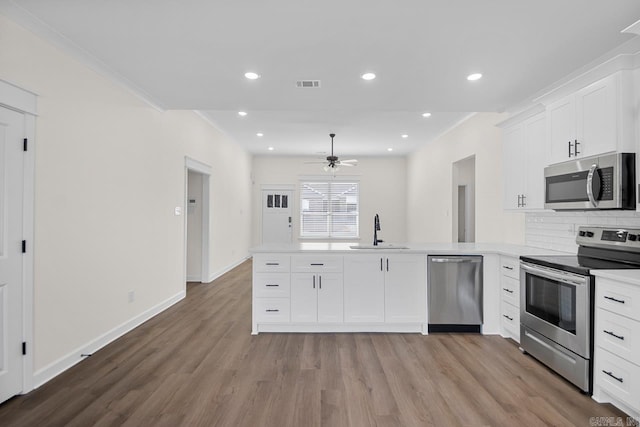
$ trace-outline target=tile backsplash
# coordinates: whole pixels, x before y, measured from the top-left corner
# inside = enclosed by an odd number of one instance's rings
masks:
[[[528,246],[576,253],[578,247],[574,241],[579,225],[606,226],[614,226],[634,228],[640,228],[640,212],[630,211],[598,211],[576,212],[559,212],[546,211],[526,213],[525,239]]]

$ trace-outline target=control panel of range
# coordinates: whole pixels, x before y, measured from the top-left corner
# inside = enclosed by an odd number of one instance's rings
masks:
[[[629,251],[640,251],[640,229],[615,228],[609,227],[580,226],[576,239],[576,243],[582,246],[588,246],[614,248]]]

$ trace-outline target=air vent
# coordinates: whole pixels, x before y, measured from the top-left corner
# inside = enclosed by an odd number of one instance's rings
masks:
[[[320,81],[318,80],[300,80],[296,82],[296,86],[299,88],[319,88],[320,86]]]

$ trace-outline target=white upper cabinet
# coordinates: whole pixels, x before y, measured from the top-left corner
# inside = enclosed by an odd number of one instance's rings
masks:
[[[521,122],[505,128],[503,134],[503,160],[504,194],[503,209],[524,209],[528,210],[543,209],[544,205],[544,168],[547,164],[546,151],[546,120],[544,111],[528,118]]]
[[[550,164],[611,152],[635,152],[634,142],[633,93],[632,75],[628,72],[621,71],[596,82],[570,95],[550,104],[547,108],[547,129],[551,155]]]

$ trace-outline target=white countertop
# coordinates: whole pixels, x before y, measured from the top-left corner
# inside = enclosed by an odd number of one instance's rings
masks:
[[[627,270],[591,270],[592,274],[595,276],[628,283],[640,286],[640,270],[629,269]]]
[[[406,246],[408,249],[401,249],[385,248],[386,243],[381,245],[381,249],[353,249],[349,246],[359,245],[359,242],[301,242],[303,243],[261,245],[250,249],[250,253],[312,253],[321,252],[344,253],[406,253],[431,254],[443,255],[478,254],[490,253],[509,256],[532,255],[565,255],[569,253],[520,245],[497,243],[393,243],[392,246]]]

